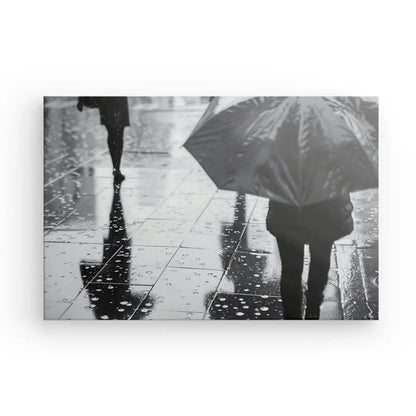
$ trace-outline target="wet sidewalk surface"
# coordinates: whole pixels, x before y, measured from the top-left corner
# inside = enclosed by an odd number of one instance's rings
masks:
[[[148,110],[131,106],[131,127],[126,130],[122,170],[127,178],[120,187],[114,187],[110,158],[106,149],[106,131],[99,123],[98,113],[94,109],[79,114],[72,103],[66,104],[56,100],[45,109],[45,185],[44,189],[45,263],[45,319],[282,319],[282,306],[279,291],[280,265],[276,243],[265,227],[268,200],[250,195],[244,196],[227,191],[218,190],[192,157],[181,146],[204,110],[199,107],[178,110],[153,108]],[[321,308],[321,319],[378,319],[378,252],[377,191],[372,190],[353,194],[355,232],[334,244],[331,262],[330,280],[325,291],[325,299]],[[309,258],[305,255],[304,282],[307,276]]]

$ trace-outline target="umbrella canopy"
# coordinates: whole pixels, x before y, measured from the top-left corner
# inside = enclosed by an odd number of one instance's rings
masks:
[[[225,97],[213,99],[184,146],[198,161],[210,177],[219,188],[263,196],[281,202],[300,207],[338,197],[347,190],[352,191],[376,187],[378,183],[378,150],[376,126],[371,123],[360,109],[365,103],[365,99],[351,100],[345,97]]]

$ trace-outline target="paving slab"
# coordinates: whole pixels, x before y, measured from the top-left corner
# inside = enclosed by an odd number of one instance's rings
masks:
[[[193,312],[205,313],[212,299],[215,295],[215,291],[222,276],[222,271],[216,270],[190,269],[168,267],[154,286],[149,295],[153,301],[150,302],[152,306],[145,306],[146,309],[170,311]]]

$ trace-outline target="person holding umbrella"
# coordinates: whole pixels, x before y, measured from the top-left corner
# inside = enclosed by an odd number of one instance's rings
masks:
[[[338,239],[351,233],[354,227],[352,216],[353,207],[348,190],[345,186],[341,196],[330,200],[300,208],[270,200],[266,223],[268,231],[275,236],[277,241],[282,265],[281,283],[281,293],[283,305],[284,319],[302,319],[301,308],[303,295],[302,290],[302,276],[304,261],[304,245],[309,243],[310,257],[309,272],[307,286],[305,319],[319,319],[320,313],[320,308],[323,298],[323,292],[328,280],[328,274],[330,267],[331,250],[334,242]]]
[[[115,180],[119,182],[123,181],[125,177],[120,170],[121,160],[123,149],[123,136],[124,128],[129,126],[129,120],[128,101],[127,97],[79,97],[77,105],[77,110],[82,111],[84,106],[91,108],[98,108],[100,115],[101,124],[105,126],[108,132],[108,137],[107,141],[113,166],[113,175]]]
[[[368,113],[358,110],[366,107],[364,98],[354,97],[216,97],[210,104],[184,146],[198,161],[219,188],[262,196],[270,199],[266,224],[269,231],[276,237],[282,264],[281,289],[284,319],[302,319],[301,308],[303,296],[301,279],[304,260],[304,245],[309,244],[311,256],[307,290],[305,319],[319,319],[323,291],[327,283],[333,242],[353,231],[352,208],[349,192],[378,187],[378,128],[377,124],[378,106],[373,106],[377,112]]]

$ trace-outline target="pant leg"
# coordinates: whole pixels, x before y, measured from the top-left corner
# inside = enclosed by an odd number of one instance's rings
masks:
[[[328,274],[330,267],[331,252],[333,243],[333,240],[321,240],[317,239],[310,242],[310,252],[311,256],[308,280],[307,307],[307,315],[312,319],[319,319],[319,308],[323,299],[323,292],[328,281]]]
[[[285,236],[276,236],[282,265],[281,283],[280,283],[283,306],[284,314],[284,319],[302,319],[301,314],[302,292],[302,275],[304,259],[304,244],[296,239],[292,239]]]
[[[116,126],[106,126],[108,133],[108,140],[107,140],[111,158],[113,164],[113,168],[120,171],[121,160],[123,148],[123,137],[124,127]]]

